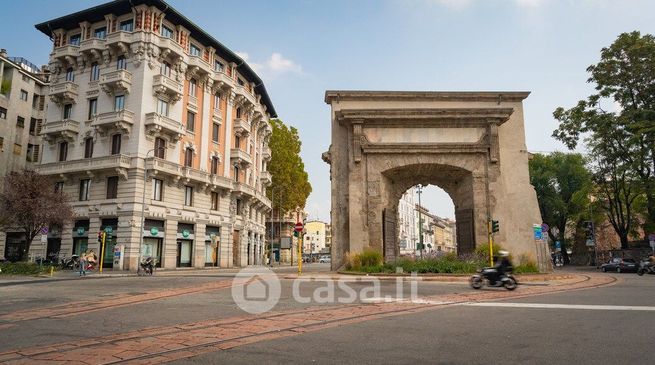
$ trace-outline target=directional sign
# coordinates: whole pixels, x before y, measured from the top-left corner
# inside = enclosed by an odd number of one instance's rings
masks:
[[[299,223],[296,223],[295,228],[294,230],[298,232],[301,232],[302,231],[304,226],[303,225],[301,222],[297,222]]]
[[[533,226],[534,235],[534,239],[537,240],[542,240],[542,229],[541,225],[535,224]]]

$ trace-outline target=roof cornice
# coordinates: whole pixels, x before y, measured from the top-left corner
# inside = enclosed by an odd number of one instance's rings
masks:
[[[528,97],[531,92],[525,91],[516,92],[510,91],[487,91],[483,92],[477,91],[467,91],[457,92],[449,91],[445,92],[441,91],[375,91],[353,90],[327,90],[325,94],[325,102],[328,104],[341,101],[418,101],[510,101],[514,102],[521,101]]]

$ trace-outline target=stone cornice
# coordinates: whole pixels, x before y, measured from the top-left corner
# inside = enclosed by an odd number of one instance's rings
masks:
[[[427,91],[365,91],[343,90],[327,90],[325,94],[325,102],[329,104],[343,100],[354,101],[368,101],[372,100],[379,101],[469,101],[492,101],[501,102],[505,101],[516,102],[524,100],[531,93],[526,91],[516,92],[505,91],[471,92],[449,92]]]
[[[423,123],[432,125],[436,122],[443,123],[447,123],[455,127],[459,126],[463,127],[484,126],[494,122],[499,125],[503,123],[509,119],[514,110],[513,108],[412,108],[408,109],[349,109],[339,110],[335,112],[335,118],[340,122],[371,125],[394,125],[406,127],[409,121],[414,125]]]

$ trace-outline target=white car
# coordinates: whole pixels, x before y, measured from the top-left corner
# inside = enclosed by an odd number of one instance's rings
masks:
[[[331,257],[329,256],[323,256],[319,258],[319,263],[331,263]]]

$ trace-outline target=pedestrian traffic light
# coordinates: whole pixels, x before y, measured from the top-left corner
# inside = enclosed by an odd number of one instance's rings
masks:
[[[495,233],[499,231],[499,221],[495,220],[492,220],[492,233]]]
[[[100,231],[98,233],[98,243],[102,244],[102,239],[103,233],[104,232]]]

